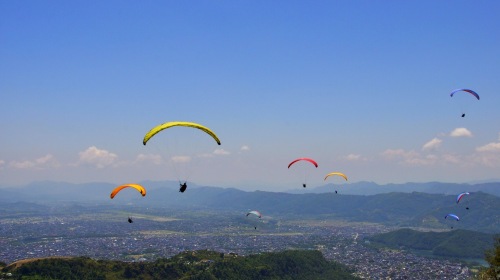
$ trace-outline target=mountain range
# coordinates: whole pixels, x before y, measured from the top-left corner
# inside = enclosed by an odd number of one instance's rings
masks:
[[[342,191],[338,193],[307,193],[299,194],[259,191],[248,192],[232,188],[206,187],[189,183],[188,190],[184,193],[178,192],[178,183],[170,181],[160,182],[145,181],[140,183],[148,190],[147,194],[144,198],[134,189],[125,189],[113,199],[109,199],[109,194],[116,185],[108,183],[75,184],[45,181],[30,184],[22,187],[2,189],[0,200],[4,204],[24,202],[41,203],[53,203],[70,202],[99,204],[111,206],[126,205],[134,205],[140,207],[157,207],[196,210],[209,209],[223,211],[240,211],[259,210],[265,217],[284,216],[291,218],[324,219],[336,219],[349,221],[382,223],[389,226],[445,229],[450,228],[471,230],[489,233],[500,233],[500,196],[493,194],[500,187],[499,183],[471,185],[438,183],[416,184],[420,189],[433,190],[434,193],[409,191],[412,183],[381,186],[385,190],[396,189],[400,191],[375,194],[355,195],[347,194]],[[456,194],[464,191],[470,191],[470,195],[464,198],[458,205],[455,201]],[[449,212],[460,216],[460,221],[444,219]],[[380,186],[372,185],[375,189]],[[345,189],[352,187],[348,185]]]

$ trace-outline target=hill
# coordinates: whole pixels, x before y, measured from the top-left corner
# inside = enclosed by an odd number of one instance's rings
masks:
[[[478,192],[482,192],[500,197],[500,182],[471,184],[445,183],[438,182],[416,183],[392,184],[381,185],[371,182],[357,182],[335,187],[331,184],[316,187],[306,188],[299,187],[286,192],[290,194],[309,194],[332,193],[338,188],[340,194],[345,195],[372,195],[392,193],[411,193],[415,192],[433,194],[454,195],[466,191],[473,193]],[[46,181],[40,181],[21,186],[1,186],[2,194],[0,201],[10,202],[17,201],[42,202],[53,201],[71,201],[86,202],[90,201],[97,202],[109,201],[109,195],[116,184],[101,182],[96,182],[76,184],[64,182]],[[145,187],[149,192],[164,191],[171,193],[177,192],[178,188],[178,182],[174,181],[144,181],[139,183]],[[188,190],[200,188],[209,188],[221,191],[230,190],[241,192],[252,193],[232,188],[225,188],[200,186],[190,182]],[[133,192],[124,192],[119,195],[129,199],[135,197]],[[264,185],[261,189],[267,189]]]
[[[2,270],[3,274],[11,273],[13,279],[136,279],[239,279],[244,280],[263,279],[359,279],[351,275],[351,271],[344,266],[334,262],[327,261],[319,251],[303,251],[293,250],[276,253],[265,253],[243,257],[233,254],[226,254],[205,250],[201,251],[185,252],[168,259],[160,259],[154,262],[137,262],[129,263],[116,261],[96,260],[84,257],[72,258],[51,258],[27,261],[22,264],[10,265]]]
[[[500,182],[492,182],[471,184],[461,183],[428,182],[420,183],[411,182],[398,184],[387,184],[381,185],[371,182],[362,181],[353,183],[338,185],[329,184],[321,186],[304,189],[296,189],[288,191],[290,193],[330,193],[338,190],[342,192],[342,194],[361,195],[371,195],[395,192],[409,193],[416,192],[435,194],[455,195],[464,191],[473,192],[482,192],[494,195],[500,197]]]
[[[143,184],[148,190],[147,197],[142,197],[134,190],[125,190],[112,200],[108,198],[113,185],[96,183],[90,184],[68,185],[59,182],[53,186],[49,181],[17,190],[9,189],[11,197],[2,196],[6,201],[0,207],[0,214],[12,213],[14,215],[33,207],[32,203],[19,203],[23,201],[52,203],[52,207],[47,211],[59,211],[65,203],[74,202],[108,206],[129,205],[140,207],[149,207],[197,210],[221,210],[238,211],[259,210],[266,216],[284,216],[296,218],[333,219],[352,221],[381,223],[392,226],[437,228],[444,229],[450,227],[449,222],[443,218],[448,213],[457,214],[461,219],[456,228],[474,230],[489,233],[500,233],[500,197],[481,192],[473,192],[459,204],[455,203],[456,195],[434,194],[417,192],[407,193],[396,192],[372,195],[352,195],[329,193],[316,194],[312,193],[296,194],[258,191],[248,192],[230,188],[202,187],[191,184],[185,193],[179,193],[177,182],[147,182]],[[21,210],[19,205],[25,205]]]
[[[375,235],[367,238],[371,243],[397,249],[403,249],[425,251],[435,256],[461,258],[484,258],[485,252],[494,247],[494,235],[478,232],[466,230],[456,230],[444,232],[424,232],[408,229],[402,229],[396,231]]]
[[[495,196],[479,192],[470,195],[463,205],[455,203],[455,196],[423,193],[391,193],[367,196],[351,195],[339,195],[334,193],[314,194],[296,194],[265,192],[260,191],[250,192],[245,192],[233,189],[222,189],[203,187],[191,192],[178,195],[166,189],[157,190],[147,204],[156,206],[167,205],[178,208],[201,209],[234,210],[240,209],[244,211],[251,209],[257,209],[266,216],[279,215],[284,215],[291,218],[324,219],[338,219],[352,221],[381,223],[393,226],[414,227],[449,228],[448,221],[443,219],[447,213],[454,213],[460,216],[461,220],[457,228],[464,229],[472,229],[483,232],[494,233],[500,232],[500,198]],[[470,210],[465,209],[466,203]]]

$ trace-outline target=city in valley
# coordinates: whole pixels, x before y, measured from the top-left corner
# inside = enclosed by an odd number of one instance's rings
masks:
[[[244,211],[187,210],[131,207],[119,207],[80,205],[54,205],[40,208],[35,204],[25,205],[25,212],[2,213],[0,220],[0,261],[8,264],[22,259],[56,256],[85,256],[97,259],[106,259],[128,261],[150,261],[160,258],[167,258],[184,251],[199,250],[206,249],[228,254],[246,255],[264,252],[273,252],[291,249],[318,250],[328,259],[347,265],[353,269],[356,276],[366,279],[466,279],[472,275],[468,265],[457,260],[438,259],[426,257],[402,250],[375,248],[365,238],[375,234],[386,232],[397,229],[374,223],[352,222],[330,219],[326,217],[307,218],[263,215],[261,219],[248,214]]]

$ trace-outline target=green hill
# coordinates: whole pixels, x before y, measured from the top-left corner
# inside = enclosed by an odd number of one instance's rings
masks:
[[[472,230],[488,233],[500,233],[500,197],[482,192],[472,192],[459,204],[455,203],[456,195],[434,194],[418,192],[396,192],[373,195],[350,195],[341,193],[303,194],[295,194],[259,191],[249,192],[229,188],[203,187],[192,186],[184,193],[180,194],[176,185],[164,187],[150,183],[152,189],[148,189],[148,195],[142,199],[127,200],[126,193],[120,198],[122,203],[129,202],[139,207],[184,210],[204,210],[245,211],[251,209],[257,209],[269,216],[285,216],[289,218],[326,219],[340,219],[349,221],[381,223],[387,225],[405,227],[420,227],[440,229],[450,229],[449,221],[445,220],[444,216],[449,213],[454,213],[460,217],[460,222],[455,228]],[[32,203],[20,202],[13,197],[11,202],[7,202],[0,205],[0,215],[13,216],[23,213],[29,214],[39,208],[56,213],[68,205],[69,201],[53,201],[51,207],[37,205]],[[70,200],[80,197],[79,192],[87,194],[95,192],[101,194],[101,198],[87,203],[93,207],[97,205],[113,207],[117,204],[109,199],[109,188],[105,185],[101,189],[99,184],[94,184],[85,189],[80,186],[74,186],[74,193],[66,196],[54,195],[52,196]],[[48,188],[48,193],[53,194],[63,186],[57,186],[53,189]],[[35,196],[37,192],[46,191],[43,188],[39,190],[33,190],[30,196]],[[137,193],[130,192],[131,197]]]
[[[131,263],[105,260],[94,260],[86,257],[70,258],[50,258],[19,262],[10,265],[2,270],[3,274],[12,273],[11,279],[77,279],[81,280],[90,279],[94,280],[105,279],[221,279],[237,279],[241,280],[268,279],[356,279],[346,267],[338,263],[327,261],[319,251],[305,251],[293,250],[276,253],[265,253],[243,257],[233,254],[226,254],[203,250],[204,251],[185,252],[168,259],[160,259],[154,262],[135,262]]]
[[[489,233],[500,233],[500,198],[489,194],[478,192],[473,194],[460,204],[456,204],[454,195],[431,194],[414,192],[410,193],[391,193],[366,196],[329,193],[319,194],[293,194],[257,191],[253,192],[245,192],[233,189],[201,188],[181,196],[168,193],[168,190],[162,190],[152,196],[148,204],[191,209],[211,209],[222,210],[257,209],[268,215],[285,215],[290,218],[311,218],[324,219],[328,218],[352,221],[381,223],[392,226],[413,227],[424,227],[440,229],[446,229],[450,227],[444,217],[447,213],[455,213],[462,219],[456,228],[474,230]],[[471,210],[465,210],[466,205]]]
[[[372,236],[368,238],[369,241],[376,244],[398,249],[403,249],[427,251],[431,253],[435,256],[459,258],[483,258],[486,250],[493,248],[494,242],[494,235],[479,232],[464,230],[456,230],[444,232],[424,232],[408,229],[403,229],[395,231]]]

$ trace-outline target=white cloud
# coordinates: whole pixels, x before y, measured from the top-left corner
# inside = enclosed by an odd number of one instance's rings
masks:
[[[19,169],[43,169],[59,167],[60,165],[53,155],[49,154],[46,155],[46,156],[32,160],[20,161],[14,161],[10,162],[9,166]]]
[[[419,154],[413,151],[406,151],[402,149],[388,149],[383,152],[382,151],[382,156],[383,156],[387,159],[407,158],[410,158],[415,156]]]
[[[464,162],[460,156],[451,154],[446,154],[442,156],[441,155],[441,160],[447,163],[458,164],[458,163],[462,163]]]
[[[429,141],[423,145],[422,150],[429,150],[436,149],[441,145],[442,141],[441,139],[437,138],[433,138],[433,139]]]
[[[358,154],[350,154],[346,155],[341,158],[349,161],[366,161],[367,159]]]
[[[406,151],[402,149],[388,149],[382,152],[382,156],[388,160],[395,160],[400,163],[412,165],[428,165],[436,163],[438,159],[437,155],[430,154],[423,157],[418,153],[414,151]]]
[[[500,167],[500,157],[498,156],[500,152],[500,142],[499,142],[492,142],[485,145],[476,148],[476,153],[473,158],[475,162],[490,167]],[[500,141],[500,133],[499,135],[499,139],[498,140]]]
[[[244,145],[239,149],[242,151],[246,151],[250,150],[250,147],[248,145]]]
[[[102,168],[113,165],[116,161],[118,157],[117,155],[106,150],[101,150],[94,146],[88,148],[84,151],[79,153],[79,159],[78,163],[83,164],[95,166],[98,168]]]
[[[500,167],[500,158],[497,154],[489,153],[485,153],[481,152],[476,154],[472,157],[472,160],[476,163],[489,167]]]
[[[451,137],[470,137],[474,136],[472,134],[468,129],[464,128],[455,128],[450,134]]]
[[[214,150],[213,154],[216,155],[229,155],[230,153],[230,152],[220,148],[215,150]]]
[[[136,162],[150,162],[156,165],[159,165],[163,163],[163,160],[161,156],[160,155],[148,154],[142,154],[142,153],[138,155],[136,159]]]
[[[0,169],[2,169],[5,164],[5,161],[4,160],[0,160]]]
[[[171,161],[173,161],[175,163],[187,163],[191,161],[191,157],[189,156],[173,156],[172,158],[171,156]]]
[[[483,146],[476,148],[476,151],[481,152],[500,152],[500,142],[495,143],[493,142],[488,144],[487,144]]]

